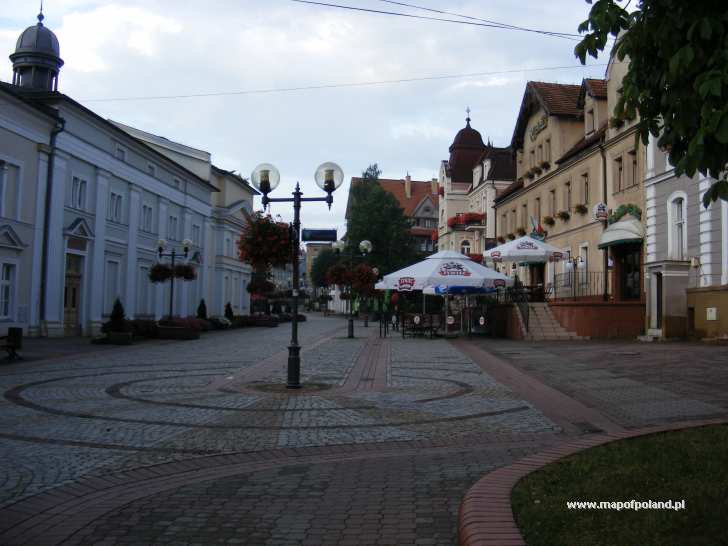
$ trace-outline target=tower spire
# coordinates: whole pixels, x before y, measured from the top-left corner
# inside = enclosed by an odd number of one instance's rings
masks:
[[[469,106],[467,106],[466,109],[466,115],[467,115],[466,119],[466,123],[469,128],[470,125],[470,120],[471,122],[470,114],[471,110]]]
[[[38,21],[38,24],[42,26],[43,23],[41,22],[44,20],[43,9],[43,0],[40,0],[40,8],[39,13],[37,17]]]

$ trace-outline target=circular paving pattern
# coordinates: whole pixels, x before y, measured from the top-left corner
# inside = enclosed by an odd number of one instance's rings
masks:
[[[558,429],[532,406],[482,372],[476,364],[444,340],[380,340],[372,335],[351,340],[342,336],[345,321],[314,318],[302,327],[302,382],[309,387],[296,392],[285,389],[287,329],[245,330],[208,334],[201,339],[173,345],[120,349],[112,354],[77,356],[66,361],[15,366],[0,375],[0,390],[4,393],[0,415],[0,507],[64,483],[141,468],[176,468],[168,466],[211,455],[267,453],[290,456],[286,450],[346,448],[344,453],[377,445],[420,446],[408,457],[395,461],[403,474],[420,481],[424,471],[413,470],[411,465],[433,465],[446,474],[444,462],[416,461],[427,454],[422,449],[473,445],[473,438],[503,434],[550,438]],[[278,482],[285,492],[291,480],[298,480],[310,490],[340,491],[346,481],[347,454],[339,463],[319,461],[311,468],[292,470],[290,460],[268,470],[268,481],[240,470],[223,480],[186,487],[165,487],[139,500],[134,509],[146,513],[149,503],[184,513],[212,506],[205,491],[221,491],[220,498],[251,499],[251,511],[240,509],[234,533],[209,534],[224,512],[210,512],[196,522],[207,529],[204,544],[247,538],[245,544],[295,544],[293,535],[280,534],[278,530],[298,527],[285,518],[264,524],[263,510],[272,514]],[[92,543],[101,532],[118,538],[108,544],[140,544],[140,533],[152,541],[173,542],[191,531],[171,516],[168,525],[146,527],[130,512],[114,512],[76,540]],[[506,448],[496,457],[480,445],[477,449],[462,447],[463,465],[451,486],[460,490],[490,465],[509,462],[513,456]],[[293,495],[291,502],[310,514],[309,524],[331,509],[329,502]],[[453,501],[448,494],[449,507],[439,506],[448,523],[430,530],[437,543],[454,531]],[[364,463],[351,486],[362,487],[375,475],[380,462]],[[120,520],[130,515],[130,527],[139,530],[122,541],[122,534],[108,534],[107,525],[124,527]],[[381,499],[372,491],[371,503],[389,503],[389,490]],[[268,482],[269,491],[261,496],[258,491]],[[431,487],[446,487],[433,478]],[[168,517],[158,513],[157,523]]]

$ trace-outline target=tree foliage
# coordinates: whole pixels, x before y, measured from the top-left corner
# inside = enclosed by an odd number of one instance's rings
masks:
[[[378,167],[377,162],[368,166],[366,170],[362,172],[362,179],[367,180],[374,181],[378,180],[382,172]]]
[[[325,249],[320,252],[313,261],[311,269],[311,281],[314,287],[321,287],[328,286],[328,283],[326,279],[326,274],[331,267],[340,261],[341,257],[332,249]]]
[[[363,240],[370,240],[374,249],[367,259],[370,266],[378,268],[382,275],[411,264],[417,256],[410,230],[410,223],[395,197],[386,191],[377,183],[361,183],[353,186],[350,191],[350,205],[346,239],[348,244],[353,246],[354,253],[358,252],[358,245]],[[379,171],[377,165],[373,164],[364,173],[363,178],[376,182]],[[373,176],[376,172],[377,178],[367,178],[367,171]]]
[[[629,66],[622,84],[621,94],[614,111],[616,122],[638,118],[637,129],[639,137],[646,145],[649,135],[659,137],[657,145],[666,150],[677,174],[692,176],[697,172],[715,177],[717,181],[704,196],[705,206],[719,198],[728,200],[728,184],[725,171],[728,160],[728,11],[725,0],[639,0],[636,9],[628,12],[629,2],[623,7],[624,0],[595,0],[587,20],[581,23],[578,32],[587,33],[575,49],[575,54],[584,64],[587,54],[596,58],[606,46],[610,35],[618,38],[614,53],[619,61],[629,60]]]

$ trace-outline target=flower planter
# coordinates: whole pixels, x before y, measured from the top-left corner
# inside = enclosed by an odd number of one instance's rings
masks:
[[[517,231],[517,235],[520,237],[525,236],[526,234],[526,230],[521,228],[520,227]]]
[[[566,222],[570,219],[571,215],[568,211],[562,211],[557,214],[558,218],[564,222]]]
[[[543,219],[543,223],[550,226],[554,226],[555,225],[555,221],[554,217],[550,216],[545,216]]]
[[[133,334],[130,330],[129,332],[109,332],[107,335],[107,342],[111,344],[118,345],[128,345],[132,344],[133,338]]]
[[[587,206],[583,204],[579,204],[575,206],[574,210],[579,214],[583,215],[587,214],[588,210]]]
[[[549,169],[550,167],[550,162],[546,161],[543,161],[540,165],[541,168],[545,170]]]
[[[497,242],[501,244],[505,243],[506,239],[504,237],[500,236],[498,237],[497,238]]]
[[[513,233],[509,233],[506,237],[510,240],[514,240],[516,237]]]
[[[159,339],[184,340],[200,339],[200,332],[189,327],[179,326],[167,326],[159,325]]]

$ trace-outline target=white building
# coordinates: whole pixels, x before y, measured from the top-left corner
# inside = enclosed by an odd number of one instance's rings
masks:
[[[169,311],[169,282],[155,286],[148,281],[149,268],[157,261],[157,241],[162,237],[180,252],[183,239],[193,240],[189,259],[197,265],[197,280],[176,283],[174,313],[183,316],[194,314],[201,297],[206,299],[209,314],[222,314],[225,302],[231,301],[237,314],[248,311],[249,299],[245,286],[251,273],[248,267],[237,260],[236,240],[252,207],[253,189],[238,175],[213,167],[210,154],[106,120],[56,90],[61,61],[56,36],[42,24],[42,17],[20,35],[13,60],[13,84],[0,82],[0,269],[0,319],[3,327],[22,326],[29,334],[55,336],[97,333],[117,297],[122,300],[128,317],[160,318]]]

